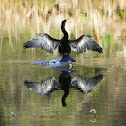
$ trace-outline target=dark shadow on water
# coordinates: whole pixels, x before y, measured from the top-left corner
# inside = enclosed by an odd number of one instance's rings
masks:
[[[77,75],[75,73],[75,75],[72,80],[71,74],[76,71],[74,70],[69,71],[65,70],[60,70],[61,72],[59,76],[59,80],[56,80],[54,76],[53,76],[41,81],[42,82],[33,82],[25,80],[24,83],[25,86],[36,93],[42,96],[48,95],[50,93],[55,90],[64,90],[64,94],[61,99],[62,105],[63,106],[67,106],[67,104],[65,100],[66,100],[66,98],[69,94],[70,87],[71,88],[73,88],[79,90],[83,93],[87,93],[92,91],[95,86],[102,80],[103,76],[103,74],[100,74],[96,76],[92,76],[94,77],[88,78],[83,76]]]

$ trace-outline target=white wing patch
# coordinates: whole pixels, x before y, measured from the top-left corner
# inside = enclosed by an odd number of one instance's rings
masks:
[[[97,52],[101,53],[102,52],[102,48],[93,40],[88,36],[84,35],[81,36],[81,37],[76,40],[70,40],[70,44],[72,51],[73,51],[77,54],[84,52],[87,50],[99,51]]]
[[[39,35],[30,40],[25,43],[24,44],[25,49],[26,48],[30,48],[31,47],[44,49],[49,52],[52,53],[53,53],[55,46],[57,42],[60,42],[60,40],[54,39],[50,36],[47,34],[37,34]]]

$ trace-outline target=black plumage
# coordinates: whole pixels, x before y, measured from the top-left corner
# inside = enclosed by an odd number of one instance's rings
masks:
[[[90,50],[97,51],[100,53],[104,52],[101,50],[103,50],[92,38],[91,40],[91,36],[85,35],[80,36],[78,39],[74,40],[68,40],[68,36],[69,38],[67,31],[65,29],[65,24],[68,19],[67,19],[63,21],[62,20],[61,29],[64,35],[62,39],[61,40],[55,39],[50,36],[47,34],[37,34],[39,35],[30,40],[25,43],[24,44],[24,48],[29,48],[31,47],[44,49],[49,52],[52,53],[54,52],[56,48],[59,48],[59,51],[60,55],[65,56],[65,55],[69,55],[71,52],[71,50],[75,52],[77,54],[79,54],[86,51],[86,50]]]

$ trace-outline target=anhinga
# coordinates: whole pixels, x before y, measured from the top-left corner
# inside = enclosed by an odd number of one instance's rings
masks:
[[[81,53],[86,51],[86,49],[88,50],[99,51],[97,52],[102,53],[102,49],[103,50],[95,41],[91,39],[91,36],[85,35],[80,36],[78,39],[74,40],[68,40],[68,34],[66,30],[65,29],[65,24],[68,19],[64,20],[63,20],[61,25],[61,29],[64,35],[62,39],[58,40],[53,38],[47,34],[36,34],[39,35],[30,40],[25,43],[24,42],[24,46],[25,48],[29,48],[31,47],[44,49],[49,52],[52,53],[53,53],[55,49],[59,47],[59,51],[60,55],[64,57],[65,56],[69,56],[69,55],[71,51],[71,50],[75,52],[77,54]]]

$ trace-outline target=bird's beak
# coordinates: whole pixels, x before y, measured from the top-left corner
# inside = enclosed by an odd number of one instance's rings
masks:
[[[67,21],[69,18],[66,19],[66,20]]]

